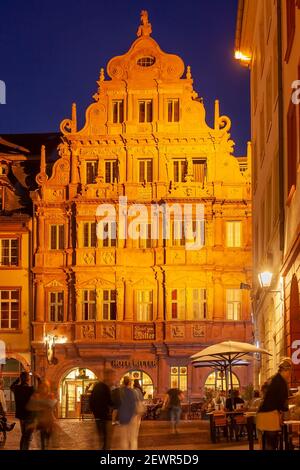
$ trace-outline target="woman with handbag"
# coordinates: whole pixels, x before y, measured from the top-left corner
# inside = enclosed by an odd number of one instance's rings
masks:
[[[289,388],[288,384],[291,378],[292,366],[292,362],[290,358],[283,358],[279,364],[278,373],[270,379],[263,401],[258,411],[256,418],[256,427],[263,435],[262,448],[268,450],[277,450],[279,446],[279,432],[281,431],[282,419],[282,413],[288,411]]]

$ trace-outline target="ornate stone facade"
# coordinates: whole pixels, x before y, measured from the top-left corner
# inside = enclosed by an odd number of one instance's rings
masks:
[[[100,376],[102,368],[121,358],[124,364],[133,360],[157,361],[157,368],[144,369],[152,377],[155,395],[161,395],[170,386],[170,366],[188,366],[187,392],[190,397],[200,397],[208,371],[191,370],[189,356],[206,345],[226,339],[251,341],[250,302],[248,292],[241,290],[237,321],[228,318],[226,304],[226,289],[239,289],[241,283],[248,283],[251,277],[251,191],[250,164],[245,172],[240,171],[239,160],[232,155],[234,143],[230,136],[230,118],[220,115],[218,100],[215,105],[215,123],[212,129],[206,124],[204,102],[194,90],[190,66],[186,69],[181,57],[163,52],[151,35],[152,28],[144,11],[136,39],[127,53],[110,60],[105,70],[101,69],[94,101],[86,110],[86,123],[80,131],[76,127],[76,105],[72,106],[72,118],[61,122],[62,141],[58,148],[58,157],[49,176],[46,172],[46,151],[42,150],[41,169],[37,179],[39,187],[34,194],[34,247],[35,315],[33,326],[33,345],[37,367],[46,370],[46,375],[56,383],[73,367],[88,367]],[[200,250],[186,250],[179,240],[164,240],[161,235],[157,239],[143,242],[121,236],[121,225],[117,224],[117,241],[94,239],[95,224],[100,220],[96,214],[98,206],[105,203],[114,205],[118,219],[123,209],[117,204],[120,196],[127,197],[128,206],[138,202],[150,209],[150,204],[205,204],[205,246]],[[66,344],[56,344],[57,365],[46,366],[43,339],[48,334],[67,337]],[[226,224],[230,221],[240,223],[241,238],[237,247],[226,247]],[[117,368],[120,377],[128,370]],[[243,385],[246,377],[244,370],[240,377]]]

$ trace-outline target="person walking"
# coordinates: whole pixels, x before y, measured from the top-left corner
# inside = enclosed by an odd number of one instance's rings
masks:
[[[121,436],[120,447],[123,450],[135,450],[137,447],[136,420],[135,419],[137,413],[136,409],[137,403],[137,396],[133,389],[130,388],[131,384],[131,379],[126,375],[123,380],[123,384],[120,388],[120,405],[119,403],[118,413],[120,425],[120,432]]]
[[[134,417],[132,418],[133,420],[133,432],[132,445],[131,449],[133,450],[137,450],[138,448],[138,438],[141,421],[142,418],[146,410],[146,408],[144,402],[144,393],[142,388],[138,379],[135,379],[133,385],[133,390],[136,395],[136,413]]]
[[[279,364],[278,371],[269,381],[262,403],[259,408],[256,419],[256,427],[263,435],[262,444],[262,448],[268,450],[277,450],[279,446],[279,432],[281,429],[282,413],[288,411],[289,387],[288,385],[291,378],[292,366],[292,362],[290,358],[283,358]]]
[[[105,369],[103,375],[103,380],[96,384],[93,389],[89,400],[90,408],[94,416],[99,437],[101,450],[110,450],[112,437],[112,411],[113,403],[111,393],[111,387],[114,385],[115,373],[112,369]]]
[[[33,416],[30,410],[27,409],[27,405],[31,397],[34,392],[34,387],[29,384],[30,380],[30,376],[28,372],[23,371],[15,382],[14,381],[10,388],[14,394],[15,400],[16,410],[15,414],[16,418],[20,420],[21,434],[20,446],[20,450],[28,450],[30,442],[32,437],[33,429],[32,425],[33,423]]]
[[[178,433],[178,426],[180,421],[181,411],[181,403],[184,397],[183,392],[177,388],[174,382],[173,388],[169,389],[166,395],[164,402],[163,409],[169,409],[171,425],[171,431],[173,434]]]

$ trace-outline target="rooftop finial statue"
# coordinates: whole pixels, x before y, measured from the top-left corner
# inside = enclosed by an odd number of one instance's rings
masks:
[[[148,17],[148,13],[146,10],[142,10],[140,15],[141,21],[142,24],[140,25],[138,29],[137,34],[138,37],[143,36],[150,36],[150,35],[152,32],[152,26],[150,22],[149,24]]]

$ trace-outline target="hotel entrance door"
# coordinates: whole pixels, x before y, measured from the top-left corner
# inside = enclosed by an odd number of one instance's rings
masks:
[[[63,418],[79,418],[80,414],[81,396],[91,391],[93,386],[98,380],[95,374],[91,370],[80,368],[82,369],[75,369],[68,373],[64,378],[61,383],[60,388],[60,416]]]

